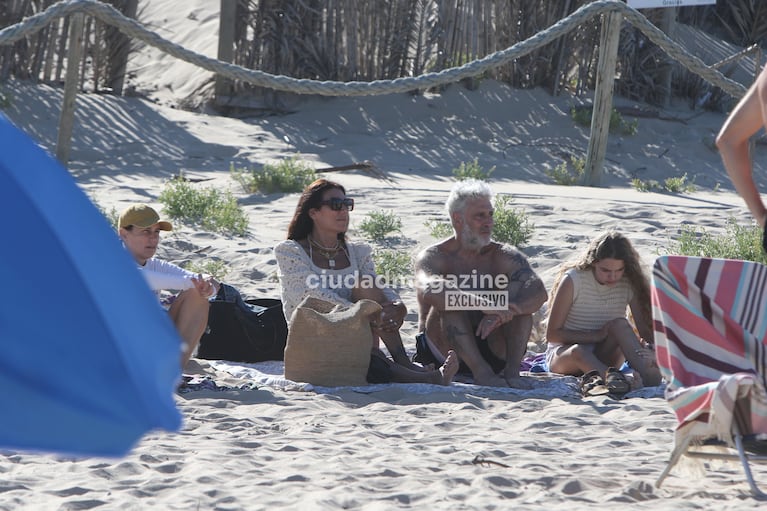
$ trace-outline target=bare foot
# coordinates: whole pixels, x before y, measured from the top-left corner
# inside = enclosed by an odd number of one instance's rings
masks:
[[[457,355],[454,350],[449,350],[443,364],[438,370],[441,375],[441,385],[449,385],[460,367],[460,363]]]

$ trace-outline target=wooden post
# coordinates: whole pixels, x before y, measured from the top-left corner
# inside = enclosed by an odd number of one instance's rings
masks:
[[[72,21],[69,28],[70,32],[66,71],[64,94],[60,119],[59,123],[56,156],[59,161],[64,166],[68,164],[74,122],[75,104],[79,80],[80,61],[82,56],[83,40],[84,14],[77,13],[72,16]]]
[[[219,33],[218,60],[231,63],[233,62],[234,52],[234,38],[236,15],[237,0],[221,0],[220,7],[220,24]],[[215,82],[215,97],[216,102],[228,98],[232,95],[232,81],[220,75],[216,75]]]
[[[664,64],[659,74],[659,81],[661,85],[662,92],[661,105],[664,107],[670,107],[672,96],[672,87],[671,89],[674,59],[665,54],[663,57]],[[676,7],[667,7],[663,9],[663,17],[659,28],[668,36],[673,39],[676,28],[676,17],[677,11]]]
[[[112,89],[112,93],[116,95],[122,95],[124,86],[128,58],[131,50],[131,39],[112,26],[107,26],[105,32],[111,35],[105,38],[108,45],[107,55],[110,67],[107,78],[109,81],[108,86]],[[138,7],[138,0],[125,0],[123,14],[128,18],[136,19]],[[97,82],[94,87],[98,86]]]
[[[585,166],[585,184],[598,187],[601,183],[602,173],[608,138],[610,121],[612,110],[612,102],[616,69],[618,45],[622,20],[622,15],[617,12],[612,12],[603,15],[599,51],[599,58],[596,81],[596,86],[589,143]]]

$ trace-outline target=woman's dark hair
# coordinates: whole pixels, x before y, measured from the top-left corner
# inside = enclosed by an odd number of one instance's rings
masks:
[[[293,217],[289,225],[288,230],[287,239],[296,240],[306,239],[313,229],[313,221],[309,215],[310,209],[320,209],[323,193],[328,190],[337,189],[346,194],[344,187],[338,183],[321,178],[308,185],[303,191],[299,200]],[[343,241],[346,233],[339,233],[338,238]]]

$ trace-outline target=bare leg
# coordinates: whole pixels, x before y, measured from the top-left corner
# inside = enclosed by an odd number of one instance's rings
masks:
[[[177,329],[184,344],[180,362],[183,369],[196,349],[207,326],[209,307],[209,302],[195,289],[189,289],[180,293],[173,302],[169,310],[169,314]]]
[[[727,172],[740,196],[744,199],[749,209],[760,226],[764,226],[766,212],[765,207],[752,176],[752,164],[749,152],[749,138],[762,128],[767,120],[767,67],[765,67],[757,78],[755,82],[736,106],[722,127],[716,139],[716,144],[718,148]]]
[[[429,369],[425,369],[421,366],[413,363],[409,358],[403,344],[398,328],[391,329],[384,326],[384,327],[373,330],[375,347],[378,347],[380,338],[396,363],[409,369],[415,371],[433,370],[433,368]],[[356,302],[361,299],[368,299],[376,302],[380,304],[387,301],[386,296],[380,288],[370,288],[356,287],[352,293],[352,300]]]
[[[506,364],[503,375],[506,381],[510,387],[524,389],[533,388],[530,380],[522,378],[519,373],[520,364],[527,350],[527,344],[532,333],[533,321],[532,315],[519,315],[492,333],[488,339],[491,350],[500,358],[505,360]]]
[[[494,373],[491,367],[482,356],[477,346],[473,329],[467,313],[459,311],[437,311],[432,308],[427,324],[427,336],[433,340],[443,353],[452,348],[471,370],[475,383],[482,385],[504,387],[508,386],[506,381]]]
[[[586,345],[576,344],[561,347],[553,358],[550,367],[551,371],[561,374],[572,375],[578,376],[596,370],[600,375],[604,375],[608,367],[597,355],[594,350],[588,349]]]
[[[392,373],[393,381],[401,383],[428,383],[442,385],[449,385],[457,372],[460,364],[457,356],[455,352],[450,350],[442,366],[436,370],[427,371],[421,370],[413,370],[393,362],[390,365]]]
[[[623,354],[628,361],[632,368],[639,372],[645,386],[655,386],[661,383],[661,376],[659,368],[655,360],[654,353],[650,350],[641,344],[633,329],[627,320],[621,321],[613,321],[608,332],[608,339],[613,340],[619,345]]]

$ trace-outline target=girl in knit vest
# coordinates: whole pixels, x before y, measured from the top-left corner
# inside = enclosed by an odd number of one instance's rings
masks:
[[[659,385],[661,378],[654,355],[649,281],[642,268],[640,257],[627,238],[614,231],[608,231],[593,239],[584,254],[576,261],[563,264],[552,287],[546,336],[548,344],[546,358],[550,371],[570,375],[583,375],[581,386],[584,395],[610,394],[620,398],[635,387]],[[631,368],[625,373],[618,370],[627,360]],[[630,309],[631,322],[626,309]]]

